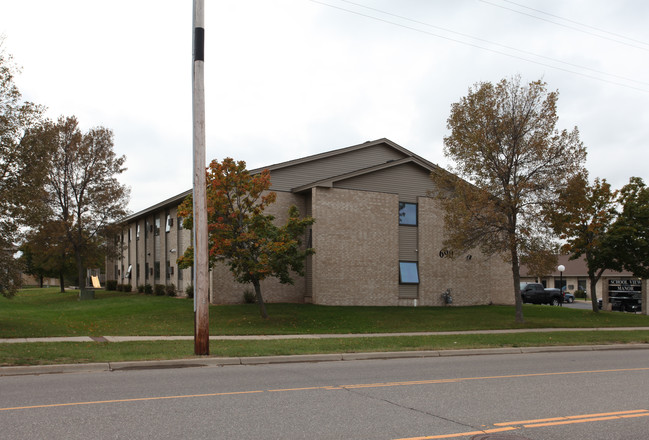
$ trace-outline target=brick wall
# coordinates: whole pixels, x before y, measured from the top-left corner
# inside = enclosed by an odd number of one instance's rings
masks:
[[[498,256],[486,257],[477,250],[471,251],[466,254],[440,257],[440,253],[444,248],[444,214],[438,202],[432,198],[420,197],[418,201],[419,205],[419,267],[420,271],[419,304],[427,306],[443,305],[441,294],[448,288],[452,289],[453,305],[502,304],[514,304],[512,268]]]
[[[312,194],[312,214],[316,221],[313,227],[313,245],[316,251],[313,257],[313,302],[317,304],[334,305],[396,305],[398,301],[398,196],[394,194],[327,188],[314,188]]]

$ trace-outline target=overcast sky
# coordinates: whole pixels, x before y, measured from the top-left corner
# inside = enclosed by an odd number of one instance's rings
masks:
[[[494,82],[520,74],[524,82],[545,79],[550,90],[559,90],[559,129],[578,127],[588,152],[589,177],[605,178],[617,189],[637,175],[649,183],[649,3],[645,0],[319,0],[205,0],[207,159],[230,157],[245,161],[251,169],[385,137],[435,163],[447,166],[442,147],[451,104],[465,96],[470,86],[481,81]],[[5,49],[23,69],[17,81],[25,99],[48,106],[48,117],[77,115],[84,130],[98,125],[114,130],[116,153],[127,155],[127,170],[120,179],[132,188],[130,209],[133,213],[192,188],[192,152],[191,79],[192,61],[192,0],[5,0],[0,8],[0,34],[5,34]]]

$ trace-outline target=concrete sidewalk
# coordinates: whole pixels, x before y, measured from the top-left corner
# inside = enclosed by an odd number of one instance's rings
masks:
[[[472,349],[382,352],[317,354],[309,355],[246,357],[213,357],[209,356],[184,359],[145,361],[105,362],[86,364],[72,364],[0,367],[0,376],[33,375],[44,374],[102,372],[154,369],[158,369],[242,365],[250,365],[305,362],[319,362],[408,358],[517,354],[553,352],[649,349],[649,344],[614,344],[610,345],[515,347],[484,349]],[[210,340],[256,340],[352,338],[478,334],[495,334],[541,332],[614,331],[649,330],[649,327],[618,327],[616,328],[560,328],[435,332],[393,333],[349,334],[257,335],[225,336],[211,336]],[[134,341],[193,340],[193,336],[81,336],[76,337],[26,338],[0,339],[0,348],[2,343],[69,342],[108,342],[113,343]]]
[[[543,333],[554,332],[599,331],[618,331],[649,330],[649,327],[614,327],[612,328],[551,328],[529,329],[486,330],[464,331],[437,332],[378,333],[359,334],[298,334],[276,335],[215,335],[209,337],[213,341],[224,340],[276,340],[301,339],[361,338],[417,336],[462,335],[471,334]],[[0,344],[7,343],[65,342],[120,342],[143,341],[188,340],[193,340],[194,336],[79,336],[77,337],[48,337],[26,338],[10,338],[0,339]]]

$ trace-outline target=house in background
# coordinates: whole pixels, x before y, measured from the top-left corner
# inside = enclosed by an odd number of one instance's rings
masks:
[[[568,255],[560,255],[557,266],[562,265],[566,268],[561,274],[557,269],[552,273],[539,279],[530,274],[526,266],[521,266],[520,274],[521,276],[521,282],[541,282],[545,287],[554,288],[564,288],[566,292],[574,293],[579,290],[585,291],[588,299],[590,299],[590,284],[585,260],[581,258],[574,260],[570,260]],[[609,298],[631,294],[638,296],[642,294],[642,290],[643,280],[633,276],[632,272],[624,271],[621,272],[606,270],[596,285],[597,298],[603,300],[604,305],[610,304]]]
[[[267,302],[293,302],[329,305],[428,306],[444,304],[442,294],[447,289],[452,289],[453,305],[513,304],[511,268],[498,257],[488,258],[477,251],[452,257],[444,248],[444,214],[438,202],[427,194],[435,188],[430,174],[440,170],[437,166],[387,139],[386,138],[252,170],[253,174],[268,168],[271,178],[271,190],[277,192],[277,201],[266,210],[280,223],[286,222],[289,206],[296,205],[302,214],[314,217],[316,221],[304,239],[317,252],[308,258],[305,277],[295,277],[295,285],[283,285],[273,279],[265,280],[261,286]],[[187,191],[130,216],[124,220],[122,233],[114,243],[121,251],[121,257],[106,264],[106,278],[134,286],[145,284],[173,284],[181,292],[192,280],[191,269],[178,270],[176,260],[191,242],[191,231],[182,228],[182,220],[177,215],[177,207],[191,191]],[[242,303],[244,291],[252,288],[235,282],[226,264],[219,264],[210,271],[210,302],[214,304]]]

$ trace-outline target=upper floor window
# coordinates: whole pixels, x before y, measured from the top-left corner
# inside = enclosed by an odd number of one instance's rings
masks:
[[[166,221],[165,232],[167,232],[167,233],[171,231],[171,227],[173,226],[173,220],[170,214],[167,211],[166,217]]]
[[[408,225],[417,226],[417,204],[413,203],[399,202],[399,225]]]
[[[154,235],[157,236],[160,234],[160,218],[158,217],[156,217],[155,220]]]

